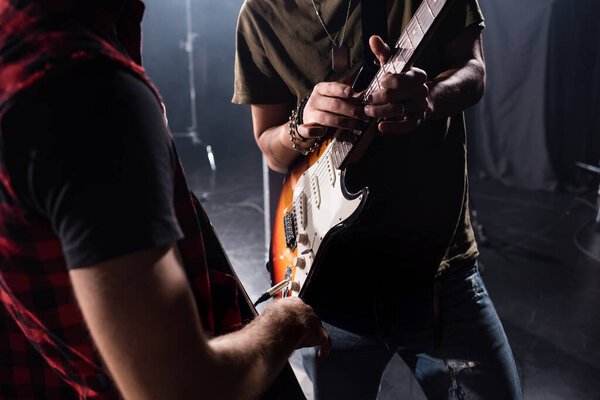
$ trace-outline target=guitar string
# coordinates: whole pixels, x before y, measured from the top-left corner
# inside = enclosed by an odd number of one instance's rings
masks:
[[[305,218],[308,219],[308,215],[313,215],[313,201],[314,203],[312,188],[313,183],[312,178],[316,176],[318,180],[316,184],[320,187],[321,181],[325,176],[329,178],[331,173],[335,174],[335,179],[341,179],[341,176],[337,176],[337,169],[333,163],[336,162],[339,166],[343,160],[339,159],[341,154],[335,151],[335,146],[339,141],[335,137],[325,150],[321,158],[317,162],[315,173],[310,179],[307,176],[307,185],[302,190],[302,194],[306,197]],[[388,62],[382,65],[375,77],[365,92],[362,99],[366,101],[367,96],[376,90],[381,89],[380,79],[379,75],[387,74],[386,67],[391,67],[396,74],[398,70],[395,64],[400,64],[399,69],[403,70],[406,65],[406,61],[399,50]],[[411,47],[407,48],[406,59],[410,59],[416,49],[405,30],[401,36],[395,47],[399,47],[402,40],[406,41]],[[298,220],[299,216],[296,210],[298,197],[296,200],[292,200],[292,207],[294,211],[294,217],[297,229],[300,225]],[[417,18],[420,11],[424,12],[422,9],[429,6],[425,0],[415,14]],[[351,148],[347,149],[341,148],[347,155]],[[334,170],[332,172],[328,170],[328,164]],[[424,33],[419,40],[419,42],[424,38]],[[324,156],[330,159],[324,161]],[[319,199],[319,203],[323,201],[323,199]],[[413,23],[412,18],[409,26]],[[421,29],[418,19],[417,23]]]
[[[313,197],[312,188],[313,183],[312,178],[316,176],[318,180],[316,185],[320,186],[321,180],[325,181],[325,178],[330,178],[330,173],[326,165],[326,164],[334,162],[325,160],[325,158],[332,156],[334,144],[338,142],[336,137],[327,146],[321,157],[317,162],[317,166],[315,169],[315,174],[310,177],[306,176],[307,185],[304,186],[301,193],[306,197],[306,202],[305,213],[307,214],[313,210],[312,205],[314,201]],[[292,201],[292,206],[295,212],[298,206],[297,201],[299,196]],[[298,213],[295,213],[296,227],[300,226],[298,219]],[[336,176],[335,180],[338,179],[335,166],[331,165],[333,172]],[[322,199],[318,200],[322,202]],[[308,190],[308,193],[305,191]]]
[[[307,200],[312,199],[312,179],[315,175],[319,180],[323,179],[325,174],[330,175],[325,164],[328,162],[324,158],[329,157],[333,149],[334,140],[327,147],[320,159],[317,162],[317,166],[314,171],[314,175],[310,176],[306,176],[307,185],[302,189],[302,193],[307,197]],[[307,201],[307,207],[313,203]],[[293,205],[296,206],[296,201],[293,201]],[[305,189],[308,189],[308,195],[305,190]]]
[[[318,179],[317,185],[321,187],[321,183],[331,177],[326,165],[327,161],[321,163],[324,158],[332,156],[333,148],[333,144],[338,142],[336,137],[335,139],[329,144],[321,157],[317,162],[319,163],[315,170],[315,174],[310,178],[307,177],[306,181],[309,182],[302,189],[301,193],[305,195],[306,201],[305,213],[308,217],[309,212],[312,215],[314,200],[312,190],[312,177],[316,176]],[[298,220],[299,216],[296,211],[298,207],[298,202],[299,196],[292,203],[295,213],[296,226],[299,227],[300,225]],[[333,173],[336,174],[335,180],[342,178],[337,176],[337,169],[339,169],[332,165],[334,170]],[[322,196],[320,192],[318,196]]]
[[[427,0],[422,2],[417,11],[407,26],[413,25],[415,20],[420,29],[421,25],[418,20],[419,14],[423,17],[426,7],[433,18],[427,21],[428,26],[425,30],[421,29],[423,35],[419,38],[419,43],[414,47],[406,29],[400,36],[394,48],[399,48],[402,41],[406,41],[412,47],[408,48],[402,48],[394,55],[390,61],[383,64],[378,72],[377,78],[380,73],[386,74],[385,66],[390,66],[397,73],[396,63],[403,65],[398,68],[402,71],[406,65],[408,60],[413,56],[416,49],[426,34],[424,31],[428,31],[439,14],[446,2],[445,0],[441,1],[435,5],[438,8],[434,11],[430,5],[431,0]],[[321,158],[317,161],[318,165],[314,172],[317,177],[322,179],[325,173],[331,173],[325,169],[327,164],[334,162],[333,157],[337,157],[335,161],[341,164],[337,159],[340,154],[334,151],[334,146],[337,142],[337,138],[334,138],[325,151],[322,157],[328,152],[327,156],[332,158],[328,161],[321,163]],[[302,188],[302,193],[306,198],[306,208],[305,213],[307,219],[309,213],[312,214],[312,181],[307,179],[308,185]],[[372,81],[363,96],[363,102],[374,90],[381,89],[379,78]],[[299,226],[298,221],[298,214],[296,213],[297,199],[292,199],[292,207],[295,213],[294,216],[297,228]],[[332,165],[337,180],[342,178],[337,176],[337,168]],[[406,57],[401,54],[403,50],[407,50]],[[377,83],[377,88],[372,84]],[[346,152],[350,149],[342,149]],[[320,186],[320,181],[316,183]],[[401,56],[403,60],[399,60]],[[305,190],[309,190],[307,194]]]
[[[406,64],[406,61],[412,57],[417,46],[413,45],[408,32],[410,27],[416,23],[419,27],[422,35],[419,41],[420,43],[425,35],[424,31],[428,31],[435,20],[436,16],[435,12],[428,3],[427,1],[423,1],[417,10],[404,31],[400,36],[394,47],[405,49],[401,47],[403,40],[412,47],[406,49],[409,51],[407,55],[407,60],[402,59],[400,63],[405,64],[399,69],[402,70]],[[380,89],[379,80],[380,77],[378,76],[382,69],[385,74],[385,66],[391,65],[395,72],[398,74],[395,63],[399,59],[401,55],[400,53],[396,53],[393,58],[392,62],[388,62],[384,63],[376,76],[377,84],[378,88],[372,85],[375,81],[371,82],[365,94],[365,98],[374,91]],[[435,5],[437,11],[441,10],[445,2],[440,2]],[[419,20],[419,16],[426,21],[422,25]],[[422,15],[429,15],[433,18],[426,18]],[[421,30],[421,26],[427,27]]]
[[[418,45],[414,46],[408,32],[410,28],[417,24],[422,34],[419,40],[419,44],[425,35],[425,31],[429,30],[437,16],[434,11],[440,11],[445,1],[435,4],[436,10],[432,9],[428,1],[423,1],[396,43],[395,48],[399,48],[409,50],[405,58],[410,59]],[[312,187],[313,183],[312,179],[316,176],[318,180],[317,185],[320,186],[320,180],[331,173],[326,168],[327,161],[321,162],[326,152],[328,157],[336,157],[336,162],[339,154],[335,153],[333,147],[337,142],[335,138],[327,147],[323,155],[317,162],[317,167],[313,176],[307,179],[307,185],[302,189],[302,193],[306,198],[306,213],[312,210],[313,198]],[[380,79],[380,75],[387,73],[386,66],[391,68],[397,73],[396,63],[402,64],[401,71],[406,65],[406,60],[402,56],[400,51],[393,56],[391,60],[383,64],[375,76],[375,79],[371,82],[364,95],[363,100],[367,98],[373,91],[381,89]],[[426,29],[422,29],[422,25],[419,20],[419,16],[427,22],[423,26],[428,25]],[[293,200],[292,205],[295,211],[297,205],[297,201]],[[407,45],[410,44],[410,48],[406,47],[402,48],[402,42],[406,42]],[[335,166],[332,166],[334,169],[333,173],[337,175]],[[434,18],[425,18],[424,15],[432,16]],[[296,224],[298,217],[296,213]],[[404,59],[399,60],[400,56]]]
[[[311,178],[307,178],[308,183],[306,188],[303,188],[302,192],[307,198],[307,210],[312,211],[312,201],[308,201],[308,200],[312,200],[312,177],[316,176],[320,180],[324,178],[327,178],[330,173],[327,169],[327,161],[323,161],[324,158],[329,157],[335,157],[337,162],[341,162],[337,160],[338,155],[333,148],[337,142],[335,138],[327,147],[324,153],[317,162],[317,167],[314,174]],[[381,87],[377,77],[381,74],[381,71],[386,72],[386,66],[390,66],[397,74],[397,70],[394,64],[398,61],[398,57],[394,57],[390,62],[384,64],[376,76],[372,83],[376,83],[377,87],[370,85],[369,89],[374,90]],[[296,202],[294,202],[292,206],[296,207]],[[370,94],[369,90],[366,91]],[[308,193],[304,190],[308,190]]]
[[[336,137],[332,141],[327,147],[320,159],[317,162],[317,166],[311,178],[307,177],[308,184],[303,188],[302,192],[307,198],[307,200],[312,200],[312,179],[315,175],[318,179],[317,183],[320,187],[321,180],[326,181],[331,178],[332,173],[336,175],[334,179],[342,179],[337,177],[337,170],[339,169],[334,166],[334,161],[340,162],[344,161],[337,157],[340,155],[334,151],[335,144],[340,143]],[[312,212],[312,205],[313,201],[307,203],[307,211],[309,205]],[[329,172],[329,164],[333,170],[333,172]],[[296,207],[297,202],[293,201],[293,206]],[[325,159],[331,157],[329,161]],[[304,190],[308,190],[308,193]]]

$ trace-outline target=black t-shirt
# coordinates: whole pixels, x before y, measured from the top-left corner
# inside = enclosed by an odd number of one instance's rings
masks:
[[[173,202],[173,173],[177,158],[164,121],[160,103],[147,85],[127,71],[104,65],[85,65],[46,82],[17,101],[2,120],[3,136],[0,141],[0,153],[26,217],[31,220],[48,220],[60,238],[68,269],[87,266],[136,251],[167,244],[183,237],[176,218]]]

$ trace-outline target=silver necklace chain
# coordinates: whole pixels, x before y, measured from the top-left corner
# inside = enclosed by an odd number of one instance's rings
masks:
[[[345,33],[350,11],[351,9],[352,0],[349,0],[345,21],[343,27],[341,38],[338,45],[335,41],[330,33],[327,29],[325,24],[321,16],[320,7],[318,9],[315,3],[315,0],[311,0],[313,6],[318,19],[333,45],[337,47],[341,47],[344,41]]]

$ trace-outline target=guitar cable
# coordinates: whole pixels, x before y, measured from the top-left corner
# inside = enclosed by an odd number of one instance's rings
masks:
[[[290,282],[290,278],[288,277],[274,286],[272,287],[262,294],[254,304],[255,307],[259,304],[269,299],[277,294],[289,286]]]

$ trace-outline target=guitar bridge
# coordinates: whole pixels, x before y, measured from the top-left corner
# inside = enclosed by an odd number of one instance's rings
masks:
[[[289,212],[285,214],[283,218],[284,229],[285,235],[286,245],[292,252],[296,248],[297,244],[296,238],[298,230],[296,224],[296,220],[295,211],[293,207]]]

